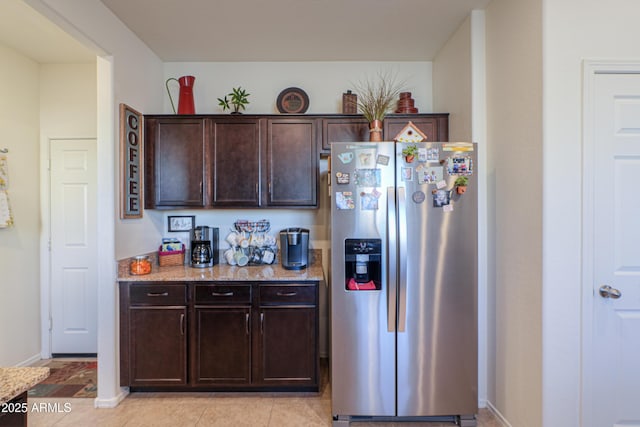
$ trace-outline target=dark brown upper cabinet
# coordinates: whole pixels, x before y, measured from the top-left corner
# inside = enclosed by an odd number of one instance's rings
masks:
[[[211,169],[211,205],[219,207],[261,207],[261,169],[262,165],[260,120],[256,118],[243,118],[231,116],[211,120],[212,144]]]
[[[317,120],[311,119],[268,119],[267,124],[267,136],[266,140],[267,156],[266,166],[267,178],[266,205],[272,207],[317,207],[317,167],[318,158],[316,145],[317,141]]]
[[[150,209],[158,207],[205,207],[206,177],[205,173],[207,140],[206,121],[200,118],[194,118],[186,119],[173,116],[169,118],[153,118],[145,120],[145,138],[144,155],[145,161],[144,184],[145,208]]]

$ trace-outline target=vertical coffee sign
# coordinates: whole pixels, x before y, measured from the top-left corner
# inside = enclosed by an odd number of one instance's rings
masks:
[[[120,134],[121,198],[120,215],[121,219],[142,218],[142,186],[141,169],[142,147],[142,116],[139,112],[124,104],[120,104]]]

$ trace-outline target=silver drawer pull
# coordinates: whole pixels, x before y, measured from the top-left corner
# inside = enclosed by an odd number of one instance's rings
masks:
[[[227,297],[233,296],[235,294],[232,291],[230,292],[223,293],[215,292],[216,291],[212,292],[212,296],[216,296]]]
[[[165,297],[169,295],[169,293],[168,292],[158,293],[148,292],[146,295],[149,297]]]
[[[278,291],[276,295],[278,296],[289,297],[296,296],[297,294],[298,293],[294,291],[292,292],[286,292]]]

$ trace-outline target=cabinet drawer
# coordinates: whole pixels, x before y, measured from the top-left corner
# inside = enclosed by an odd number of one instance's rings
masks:
[[[264,305],[279,304],[277,305],[296,304],[316,304],[316,285],[260,285],[260,304]]]
[[[210,304],[251,304],[251,285],[232,285],[216,284],[214,285],[196,285],[195,290],[195,304],[201,304],[205,303]]]
[[[154,284],[152,285],[134,285],[130,286],[130,305],[186,305],[186,285],[160,285]]]

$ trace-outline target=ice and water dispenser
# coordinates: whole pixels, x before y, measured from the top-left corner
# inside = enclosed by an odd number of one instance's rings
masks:
[[[381,290],[382,274],[381,262],[382,260],[382,241],[379,239],[345,239],[345,283],[346,289],[351,291],[366,290]]]

